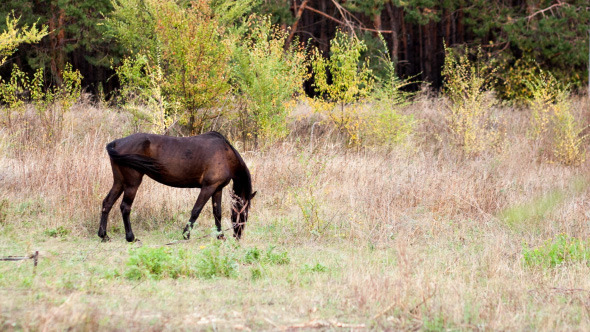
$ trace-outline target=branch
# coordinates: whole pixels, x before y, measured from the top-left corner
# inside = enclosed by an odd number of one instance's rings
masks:
[[[347,23],[327,14],[312,7],[308,6],[307,5],[305,9],[306,9],[313,12],[323,16],[338,23],[342,25],[347,25],[351,27],[351,29],[354,28],[354,27]],[[364,31],[368,31],[382,33],[393,33],[393,31],[391,30],[380,30],[361,27],[357,28]]]
[[[297,11],[296,17],[288,37],[285,43],[285,49],[288,49],[291,43],[298,26],[298,24],[302,15],[303,11],[304,11],[309,0],[304,0],[300,7]]]
[[[570,4],[561,2],[561,0],[558,0],[558,2],[544,9],[538,10],[537,12],[530,14],[532,15],[527,16],[527,22],[529,22],[536,16],[540,14],[542,14],[545,18],[545,14],[543,14],[547,11],[552,11],[553,8],[557,8],[565,6],[570,6]]]

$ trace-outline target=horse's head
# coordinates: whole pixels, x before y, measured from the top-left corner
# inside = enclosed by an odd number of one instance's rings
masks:
[[[251,201],[257,193],[255,192],[243,198],[233,195],[232,210],[232,214],[231,218],[234,231],[234,235],[238,240],[241,238],[242,232],[245,227],[246,221],[247,223],[249,209],[251,205]]]

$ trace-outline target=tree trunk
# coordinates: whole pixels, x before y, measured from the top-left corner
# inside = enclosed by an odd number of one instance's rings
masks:
[[[63,82],[63,71],[65,67],[65,25],[64,27],[65,19],[65,10],[52,5],[52,14],[49,20],[50,42],[50,47],[51,61],[50,63],[52,76],[56,83],[60,86]]]

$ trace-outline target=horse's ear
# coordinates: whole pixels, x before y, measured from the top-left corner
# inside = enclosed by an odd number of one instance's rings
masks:
[[[250,200],[252,200],[255,196],[257,192],[256,190],[255,192],[253,192],[250,196]]]

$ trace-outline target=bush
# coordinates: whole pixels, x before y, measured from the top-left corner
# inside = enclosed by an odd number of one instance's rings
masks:
[[[532,77],[526,84],[531,92],[531,97],[528,101],[532,114],[529,135],[535,141],[539,142],[539,146],[550,153],[550,157],[565,165],[579,165],[585,161],[586,153],[583,143],[586,137],[583,133],[584,128],[574,116],[569,99],[568,87],[560,83],[551,73],[540,71],[539,75]]]
[[[287,135],[287,117],[295,105],[292,101],[296,93],[302,92],[303,81],[308,78],[307,69],[306,50],[293,42],[287,51],[283,48],[288,36],[287,32],[276,26],[272,26],[268,17],[261,18],[253,15],[247,22],[248,31],[240,39],[233,42],[233,64],[231,74],[231,80],[238,103],[238,123],[245,142],[248,136],[259,137],[271,142]]]
[[[497,123],[493,120],[491,111],[497,102],[492,92],[492,87],[494,83],[493,75],[494,71],[493,66],[482,59],[481,50],[478,50],[475,61],[470,60],[470,54],[466,47],[461,53],[445,46],[445,59],[443,71],[444,83],[443,92],[450,100],[449,111],[447,121],[454,143],[461,148],[464,153],[471,156],[476,155],[498,144],[501,136]]]
[[[155,0],[142,1],[138,0],[118,0],[114,5],[114,9],[108,22],[111,31],[131,53],[139,54],[147,69],[144,73],[150,78],[140,80],[152,87],[152,91],[157,91],[157,119],[161,119],[162,107],[166,107],[166,115],[177,113],[179,122],[187,127],[192,134],[205,131],[211,123],[213,108],[221,103],[229,89],[228,81],[230,52],[229,45],[222,40],[223,31],[207,0],[191,1],[190,5],[184,6],[172,0],[163,1]],[[126,83],[137,83],[133,79]]]
[[[330,42],[331,53],[329,59],[324,58],[316,48],[312,55],[312,65],[314,76],[314,86],[318,96],[314,105],[317,111],[326,114],[339,131],[346,134],[348,145],[359,145],[361,137],[360,130],[364,125],[364,120],[361,114],[360,102],[366,101],[373,87],[374,79],[366,61],[362,61],[361,56],[366,50],[366,44],[354,36],[338,31],[335,36]]]

